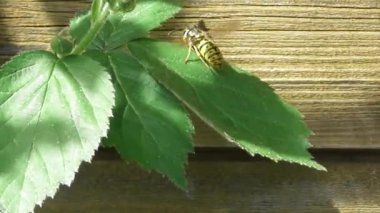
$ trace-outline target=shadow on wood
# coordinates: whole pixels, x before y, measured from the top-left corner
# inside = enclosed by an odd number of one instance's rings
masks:
[[[189,187],[188,192],[183,192],[177,189],[169,182],[157,174],[144,172],[136,166],[128,165],[118,160],[102,159],[95,160],[92,165],[83,166],[71,189],[63,186],[54,200],[48,200],[43,207],[38,209],[38,213],[49,212],[159,212],[287,212],[357,212],[362,210],[366,212],[375,212],[380,210],[377,201],[380,184],[377,175],[380,171],[380,163],[376,153],[368,153],[349,156],[337,153],[333,155],[329,153],[325,155],[317,154],[321,162],[328,168],[330,172],[320,172],[298,166],[285,163],[276,164],[265,160],[251,161],[199,160],[191,160],[188,171]]]
[[[3,9],[2,11],[1,8],[4,8],[8,6],[6,2],[0,2],[0,4],[2,4],[0,8],[0,19],[5,21],[0,22],[0,38],[4,38],[0,40],[0,66],[7,61],[10,57],[18,52],[18,48],[10,42],[9,35],[8,37],[9,32],[8,28],[11,27],[6,24],[9,18]]]

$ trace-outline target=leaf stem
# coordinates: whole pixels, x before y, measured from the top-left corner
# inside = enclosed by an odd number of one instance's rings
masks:
[[[79,43],[74,47],[71,53],[71,54],[75,55],[79,55],[83,53],[91,43],[96,37],[104,25],[110,13],[110,10],[108,2],[105,2],[100,14],[99,15],[91,24],[91,26],[89,30]]]

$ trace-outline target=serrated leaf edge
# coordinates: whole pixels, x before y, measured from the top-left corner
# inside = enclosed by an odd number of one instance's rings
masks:
[[[200,118],[208,125],[216,131],[220,135],[227,139],[228,141],[233,143],[250,154],[251,156],[255,156],[255,154],[268,158],[272,160],[277,163],[280,161],[285,161],[291,163],[295,163],[311,168],[321,171],[327,171],[327,169],[323,166],[311,159],[308,159],[310,164],[306,164],[305,162],[293,159],[285,159],[282,157],[278,157],[276,158],[267,153],[258,150],[253,142],[249,144],[253,146],[251,149],[246,146],[242,145],[241,142],[248,142],[244,141],[236,140],[232,137],[218,128],[215,127],[207,118],[203,116],[194,108],[184,100],[173,90],[167,88],[180,100],[189,108]],[[154,57],[158,62],[168,70],[171,70],[160,58]],[[282,103],[291,106],[279,96],[278,96]],[[297,115],[301,118],[303,116],[296,108]],[[311,146],[307,140],[307,136],[303,139],[308,142],[307,143],[310,148]],[[180,78],[184,78],[175,72],[172,72]],[[161,82],[160,78],[155,80],[159,81],[163,85],[165,85],[165,82]],[[139,45],[141,49],[144,47]],[[270,86],[265,81],[264,83]],[[306,125],[303,120],[301,121]],[[308,134],[310,137],[311,132]],[[147,68],[148,70],[151,68]]]
[[[60,186],[63,185],[70,186],[75,178],[75,177],[78,172],[80,168],[80,165],[84,162],[90,163],[91,162],[96,151],[98,150],[99,146],[98,147],[98,148],[93,149],[89,155],[88,159],[86,159],[80,160],[79,166],[76,170],[72,171],[72,176],[67,180],[60,180],[58,181],[58,185],[52,190],[50,191],[54,191],[52,196],[47,191],[47,195],[43,198],[41,200],[37,200],[35,205],[42,207],[44,200],[45,202],[47,198],[54,198]],[[108,116],[107,122],[105,125],[106,129],[99,134],[99,140],[98,144],[100,145],[101,141],[102,138],[107,136],[107,133],[110,127],[110,120],[113,116],[113,114],[112,110],[115,105],[115,101],[113,101],[112,106],[109,110],[105,111],[107,118]],[[54,55],[50,52],[45,51],[39,50],[41,51],[28,51],[22,52],[14,56],[8,61],[1,66],[0,65],[0,70],[1,70],[6,66],[11,63],[14,59],[18,57],[22,57],[24,55],[32,53],[48,53]],[[111,75],[107,73],[107,77],[108,76],[106,80],[109,81],[112,86],[112,90],[111,92],[112,96],[111,99],[115,100],[115,90],[112,83],[111,79]],[[7,213],[10,211],[7,209],[0,203],[0,212],[3,213]],[[103,67],[103,71],[106,72],[106,68],[105,68],[98,62],[86,56],[82,56],[82,57],[86,57],[90,59],[95,63],[96,63],[101,67]],[[33,206],[32,209],[27,210],[27,212],[34,212],[35,206]],[[53,67],[55,67],[55,66],[57,62],[56,61]],[[59,60],[61,59],[57,59],[57,61]],[[99,126],[98,121],[97,124]]]
[[[115,83],[119,84],[120,87],[124,95],[124,98],[126,98],[127,104],[124,108],[128,107],[128,105],[130,105],[133,111],[141,122],[144,129],[147,129],[143,123],[144,123],[142,120],[140,115],[133,105],[128,99],[128,94],[123,88],[121,85],[120,80],[118,76],[115,72],[116,72],[115,66],[112,59],[111,59],[110,55],[106,54],[104,55],[107,56],[107,60],[111,68],[116,81]],[[188,113],[185,109],[183,105],[181,103],[181,107],[185,113],[187,118],[187,122],[186,126],[188,127],[187,129],[190,137],[190,141],[192,141],[195,134],[195,128]],[[166,177],[173,183],[178,187],[184,191],[187,187],[187,182],[185,187],[182,186],[178,183],[174,179],[167,175],[163,174]],[[187,156],[186,159],[182,165],[181,163],[181,167],[183,172],[183,176],[186,177],[186,164],[187,166],[189,162]],[[141,167],[148,171],[152,171],[153,170],[161,174],[162,174],[159,170],[155,169],[148,169],[138,161],[132,160],[135,162]],[[145,131],[150,135],[151,135],[153,141],[157,144],[158,142],[155,138],[154,134],[153,136],[149,131]],[[193,146],[190,151],[187,152],[187,155],[195,152]],[[145,70],[145,67],[139,63],[137,59],[132,55],[129,55],[132,57],[137,60],[137,61]],[[119,152],[118,150],[119,154],[122,154]],[[171,92],[170,89],[169,92]]]

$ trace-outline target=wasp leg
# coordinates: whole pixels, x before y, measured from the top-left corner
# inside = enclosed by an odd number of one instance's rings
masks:
[[[190,41],[188,44],[189,48],[188,49],[188,53],[185,59],[185,64],[187,64],[189,60],[191,54],[192,44]]]

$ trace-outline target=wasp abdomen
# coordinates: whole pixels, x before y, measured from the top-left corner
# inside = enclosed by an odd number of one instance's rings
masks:
[[[198,42],[195,42],[194,47],[196,51],[202,60],[209,66],[213,68],[219,69],[222,65],[223,61],[223,57],[220,50],[219,49],[214,43],[209,40],[205,38],[198,40]]]

